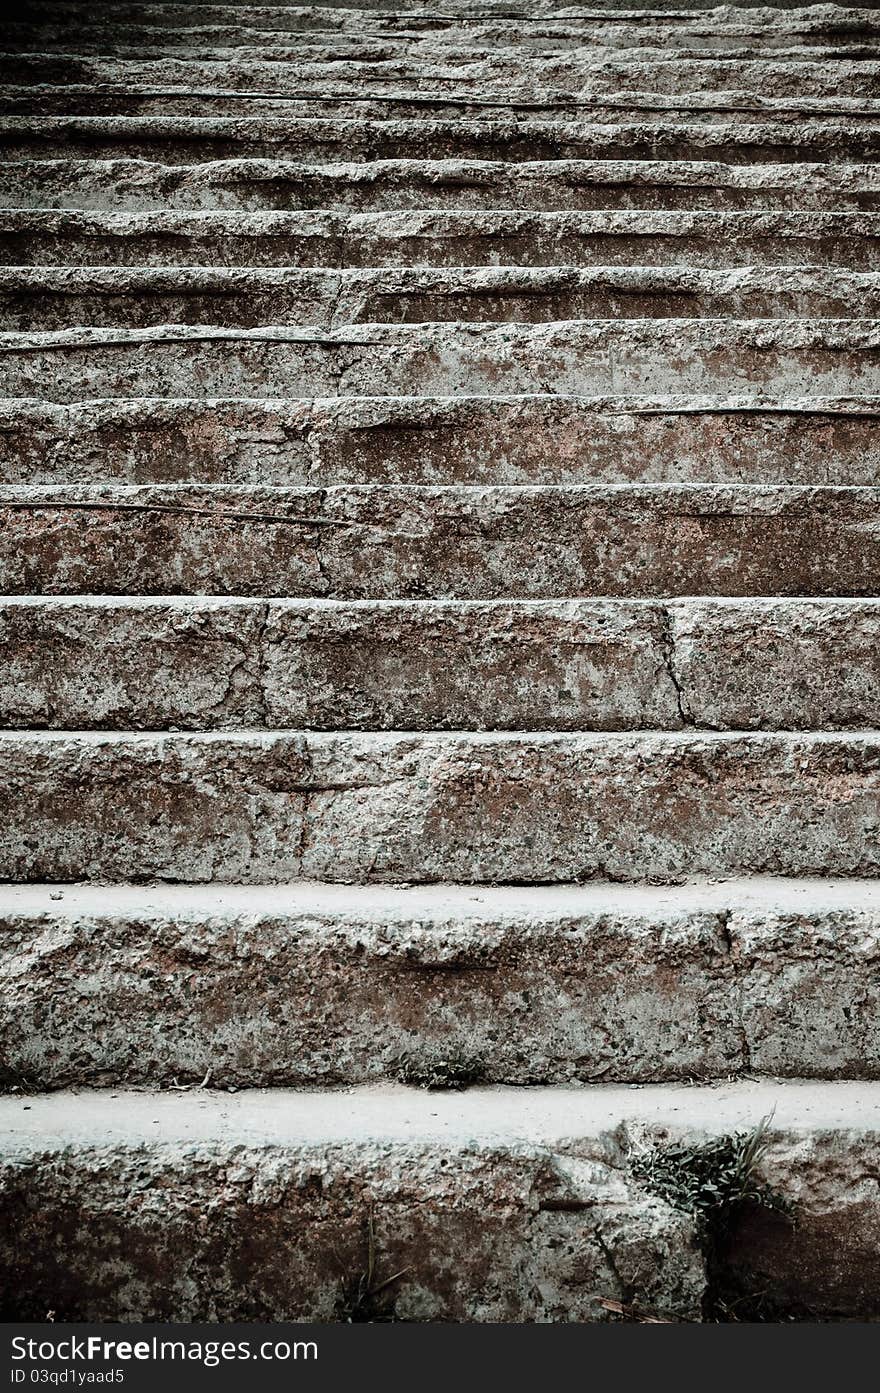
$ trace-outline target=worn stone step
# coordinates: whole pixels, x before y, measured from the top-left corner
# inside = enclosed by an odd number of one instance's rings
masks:
[[[393,882],[550,883],[601,880],[677,883],[689,877],[752,875],[877,877],[880,873],[880,736],[876,732],[828,733],[341,733],[234,731],[204,733],[18,732],[0,731],[0,879],[29,881],[100,881],[111,880],[258,883],[301,879],[351,883]]]
[[[478,1089],[446,1096],[389,1085],[353,1091],[138,1092],[95,1091],[0,1099],[5,1224],[0,1254],[11,1319],[41,1321],[49,1308],[59,1321],[351,1320],[355,1294],[367,1268],[386,1285],[357,1319],[463,1322],[612,1320],[604,1300],[672,1321],[719,1320],[719,1310],[760,1319],[876,1320],[876,1257],[880,1223],[874,1174],[880,1157],[877,1083],[779,1081],[702,1087]],[[645,1188],[638,1165],[658,1145],[697,1146],[756,1128],[768,1116],[768,1147],[758,1165],[758,1180],[793,1205],[797,1221],[761,1205],[739,1213],[710,1279],[692,1218]],[[70,1229],[63,1263],[58,1262],[57,1233]],[[122,1252],[127,1280],[118,1280]]]
[[[679,266],[690,270],[753,266],[835,265],[853,272],[880,269],[880,213],[655,212],[584,212],[440,211],[384,213],[274,212],[154,212],[138,214],[0,210],[0,257],[8,265],[140,267],[178,265],[345,268],[491,265],[528,267]]]
[[[483,323],[554,323],[561,320],[732,319],[880,319],[880,273],[805,265],[708,270],[679,265],[667,267],[409,267],[347,270],[285,267],[0,267],[0,329],[22,332],[69,329],[81,325],[110,328],[190,324],[235,329],[274,325],[305,325],[317,331],[358,324]]]
[[[816,15],[807,7],[788,16],[770,9],[744,11],[720,9],[709,17],[684,13],[604,16],[598,15],[506,16],[412,13],[385,14],[358,9],[329,11],[313,7],[267,11],[268,23],[250,25],[237,8],[222,16],[196,12],[182,24],[169,24],[163,12],[141,13],[127,24],[115,10],[102,16],[85,7],[76,19],[69,9],[56,22],[47,16],[39,23],[6,23],[4,44],[39,51],[76,44],[78,51],[140,55],[145,50],[203,52],[214,47],[257,48],[267,51],[352,35],[430,43],[431,47],[466,44],[477,53],[491,51],[495,45],[514,46],[524,52],[559,52],[589,46],[613,50],[619,47],[689,46],[711,54],[745,46],[757,55],[795,46],[805,49],[839,43],[875,53],[880,45],[880,22],[862,7]]]
[[[478,887],[345,887],[302,883],[279,886],[0,886],[0,1031],[5,1085],[18,1079],[31,1090],[82,1086],[186,1084],[209,1078],[215,1087],[350,1085],[430,1072],[442,1058],[478,1083],[537,1084],[685,1081],[744,1075],[880,1078],[877,963],[880,958],[880,887],[875,881],[743,880],[660,889],[637,886]]]
[[[294,396],[487,396],[531,393],[588,395],[741,394],[756,405],[764,399],[880,394],[880,321],[844,320],[739,321],[678,320],[565,322],[554,324],[369,324],[324,331],[274,325],[252,330],[178,326],[137,329],[81,329],[31,334],[0,333],[0,396],[37,398],[62,403],[98,398],[142,396],[290,398]]]
[[[175,88],[197,92],[236,91],[260,94],[317,93],[331,85],[359,88],[367,95],[386,83],[435,94],[469,92],[477,98],[486,87],[554,88],[574,96],[621,92],[681,94],[733,90],[784,97],[877,97],[880,61],[835,58],[825,53],[805,59],[775,54],[773,59],[736,56],[708,57],[693,50],[644,49],[616,50],[610,55],[593,49],[565,56],[524,57],[513,48],[479,56],[445,47],[435,58],[396,52],[383,46],[365,58],[337,54],[333,48],[301,47],[295,62],[242,59],[232,50],[221,60],[190,55],[139,60],[64,53],[42,54],[0,53],[0,80],[7,86],[47,84],[66,86],[112,84],[125,91],[136,87]]]
[[[77,33],[83,25],[138,27],[160,24],[173,30],[214,25],[298,32],[318,28],[360,31],[372,22],[393,29],[412,25],[429,33],[453,28],[465,32],[474,24],[503,22],[512,25],[594,30],[623,25],[638,33],[694,25],[697,34],[725,31],[734,25],[748,32],[851,32],[853,28],[871,29],[874,18],[863,6],[832,6],[824,12],[797,0],[784,0],[770,11],[757,0],[740,0],[730,7],[718,7],[713,0],[698,0],[683,7],[679,0],[661,0],[657,4],[639,0],[604,0],[575,7],[562,7],[554,0],[549,3],[510,3],[506,0],[481,0],[481,4],[450,0],[439,14],[416,4],[401,12],[398,0],[380,0],[371,4],[323,3],[305,8],[287,1],[270,5],[185,3],[126,4],[105,0],[92,4],[32,0],[26,12],[31,30],[65,26],[75,19]],[[772,10],[795,11],[793,15],[773,15]],[[709,17],[693,13],[701,10],[714,11]]]
[[[711,161],[620,161],[556,159],[508,164],[501,160],[370,160],[354,164],[311,165],[277,160],[233,160],[171,166],[130,159],[98,160],[61,158],[54,160],[28,160],[0,165],[0,199],[5,208],[76,208],[135,212],[180,210],[366,212],[485,209],[562,210],[723,210],[750,209],[755,217],[772,210],[880,211],[880,171],[870,164],[726,165]]]
[[[554,487],[427,487],[378,485],[299,489],[216,485],[4,487],[0,492],[0,594],[203,594],[375,599],[422,598],[556,598],[560,596],[768,595],[869,596],[875,593],[880,543],[877,489],[825,487],[657,485]]]
[[[880,485],[880,398],[754,400],[733,397],[599,398],[539,395],[515,397],[425,398],[336,398],[289,400],[151,398],[85,402],[61,406],[38,400],[0,400],[0,480],[6,484],[192,483],[327,487],[339,484],[583,484],[660,483]]]
[[[794,128],[784,121],[731,119],[721,124],[665,120],[657,113],[638,123],[600,125],[586,119],[496,117],[466,120],[275,117],[5,117],[0,120],[0,156],[8,161],[81,158],[104,160],[131,158],[175,164],[250,158],[322,162],[346,160],[411,159],[502,159],[514,162],[552,159],[717,161],[735,164],[819,162],[834,164],[868,163],[880,161],[880,122],[818,119],[799,121]]]
[[[880,600],[531,601],[355,602],[226,599],[5,596],[0,601],[0,726],[17,728],[208,729],[264,726],[321,729],[676,729],[686,725],[715,729],[880,728]]]
[[[0,111],[5,115],[45,116],[208,117],[278,117],[289,113],[297,119],[351,118],[376,120],[423,119],[445,120],[453,116],[470,119],[508,115],[636,125],[653,120],[718,124],[733,120],[790,123],[833,121],[873,127],[880,117],[880,103],[866,96],[769,96],[742,89],[703,92],[682,95],[634,91],[574,94],[545,86],[481,85],[477,92],[449,89],[441,91],[412,90],[405,84],[369,84],[366,90],[345,81],[323,83],[320,89],[275,94],[230,87],[187,87],[156,84],[156,80],[139,84],[5,85],[0,93]]]

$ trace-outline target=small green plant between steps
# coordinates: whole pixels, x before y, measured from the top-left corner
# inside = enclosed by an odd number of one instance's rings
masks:
[[[410,1268],[405,1267],[384,1278],[379,1277],[377,1270],[377,1251],[374,1210],[371,1204],[367,1215],[366,1228],[366,1260],[364,1270],[343,1281],[336,1309],[336,1318],[343,1323],[387,1323],[395,1321],[393,1302],[389,1305],[387,1298],[390,1289]]]
[[[395,1062],[395,1072],[398,1082],[428,1090],[460,1090],[484,1082],[485,1070],[482,1061],[465,1051],[451,1050],[446,1053],[437,1052],[419,1055],[402,1054]]]
[[[751,1131],[724,1135],[699,1144],[676,1143],[656,1146],[648,1152],[635,1155],[631,1162],[632,1173],[645,1187],[675,1208],[688,1213],[694,1218],[700,1237],[719,1239],[728,1229],[737,1212],[746,1206],[761,1206],[792,1218],[792,1207],[789,1201],[762,1180],[758,1172],[759,1163],[768,1149],[770,1117],[766,1117]]]
[[[706,1269],[707,1287],[704,1303],[704,1319],[716,1321],[738,1320],[736,1305],[743,1311],[760,1306],[760,1293],[747,1293],[731,1304],[726,1290],[724,1248],[736,1221],[750,1209],[760,1208],[771,1211],[791,1224],[795,1219],[792,1203],[762,1179],[758,1167],[769,1146],[772,1115],[763,1119],[752,1131],[723,1135],[700,1144],[672,1142],[635,1155],[629,1164],[633,1175],[646,1189],[693,1218]]]

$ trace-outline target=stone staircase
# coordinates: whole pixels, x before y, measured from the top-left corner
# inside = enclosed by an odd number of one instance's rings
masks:
[[[870,8],[562,5],[446,0],[441,14],[411,6],[45,3],[18,7],[0,55],[0,636],[0,1065],[1,1315],[8,1319],[529,1321],[880,1318],[880,258],[880,15]],[[746,1133],[769,1117],[756,1180],[789,1202],[794,1216],[740,1204],[711,1250],[696,1214],[646,1180],[644,1160]]]

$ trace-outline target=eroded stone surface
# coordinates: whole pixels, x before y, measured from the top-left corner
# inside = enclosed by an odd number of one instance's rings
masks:
[[[601,878],[671,882],[699,874],[877,875],[880,862],[876,834],[879,800],[880,745],[874,735],[544,734],[247,734],[232,732],[202,735],[1,733],[3,812],[0,864],[4,878],[60,880],[131,879],[281,881],[298,878],[352,882],[380,881],[563,882]]]
[[[229,159],[278,159],[322,163],[346,160],[467,158],[471,159],[544,160],[558,157],[603,160],[713,160],[729,164],[876,162],[880,153],[880,120],[856,120],[843,114],[836,119],[774,120],[771,113],[758,112],[751,122],[734,114],[722,123],[690,122],[656,112],[629,123],[506,116],[472,119],[390,119],[350,117],[201,117],[187,116],[3,117],[0,121],[0,151],[7,160],[69,158],[76,153],[94,160],[134,158],[174,165]]]
[[[350,1084],[395,1076],[403,1061],[462,1060],[481,1080],[512,1084],[707,1078],[747,1073],[821,1077],[878,1077],[877,967],[880,956],[880,891],[862,882],[741,881],[667,889],[631,886],[354,888],[300,884],[272,887],[19,887],[0,892],[1,1051],[7,1083],[23,1080],[30,1087],[200,1081],[209,1071],[214,1084]]]
[[[617,597],[652,598],[658,595],[869,595],[875,592],[880,540],[876,490],[861,488],[732,487],[420,488],[397,485],[299,489],[170,486],[12,488],[0,490],[0,582],[5,593],[211,594],[369,599]]]
[[[559,210],[754,210],[757,217],[767,210],[880,210],[880,178],[873,164],[728,164],[715,159],[681,160],[524,159],[512,167],[502,159],[392,159],[312,164],[290,160],[233,158],[172,166],[128,156],[105,160],[76,159],[68,151],[62,159],[29,158],[0,168],[0,193],[6,208],[125,210],[188,210],[273,211],[291,209],[352,212],[553,208]]]
[[[797,1205],[798,1227],[763,1213],[737,1226],[717,1282],[753,1299],[769,1286],[786,1303],[821,1319],[872,1315],[878,1220],[875,1183],[878,1141],[876,1084],[744,1084],[718,1089],[483,1090],[447,1098],[391,1089],[373,1092],[211,1095],[97,1094],[43,1098],[3,1100],[3,1184],[7,1214],[1,1256],[14,1319],[42,1319],[51,1308],[59,1319],[338,1319],[341,1287],[366,1268],[366,1222],[372,1207],[380,1273],[407,1272],[389,1291],[385,1313],[408,1319],[491,1321],[608,1319],[598,1300],[621,1300],[670,1319],[699,1320],[708,1291],[690,1220],[636,1186],[628,1169],[633,1152],[657,1141],[701,1139],[753,1126],[775,1110],[762,1174]]]
[[[870,322],[880,310],[880,273],[800,266],[714,270],[614,267],[589,269],[516,267],[412,268],[341,270],[285,268],[141,267],[52,267],[0,267],[0,329],[14,331],[63,330],[82,324],[112,328],[181,324],[246,329],[268,324],[310,326],[315,333],[353,324],[550,323],[566,320],[658,320],[729,317],[743,319],[862,318]]]
[[[0,250],[10,265],[156,266],[188,265],[323,268],[510,266],[523,267],[683,266],[708,269],[740,265],[838,265],[853,271],[872,271],[877,263],[876,243],[880,219],[871,213],[717,213],[442,211],[375,213],[292,212],[83,213],[61,212],[0,211]],[[775,303],[783,310],[792,287],[789,274],[785,295],[776,294]],[[668,291],[659,294],[658,303],[668,303]],[[92,299],[90,324],[97,304]]]
[[[0,604],[0,635],[4,664],[0,684],[0,724],[11,727],[204,729],[265,726],[322,729],[675,729],[687,725],[711,729],[876,728],[880,721],[880,608],[875,600],[621,601],[255,601],[173,597],[7,597]]]
[[[731,393],[748,396],[754,404],[772,398],[878,394],[880,329],[874,321],[825,320],[765,321],[630,320],[619,322],[540,324],[467,324],[353,325],[319,334],[307,328],[218,329],[206,326],[159,326],[143,329],[80,329],[29,335],[0,333],[0,393],[8,397],[35,397],[62,403],[98,398],[155,395],[193,397],[236,396],[274,398],[305,396],[449,396],[532,393],[597,396]]]
[[[745,397],[587,398],[541,395],[528,397],[414,398],[333,398],[285,401],[143,399],[83,402],[66,407],[36,400],[0,401],[0,477],[11,484],[185,482],[329,486],[344,483],[478,484],[705,483],[880,485],[880,436],[875,399],[791,399],[759,405]]]

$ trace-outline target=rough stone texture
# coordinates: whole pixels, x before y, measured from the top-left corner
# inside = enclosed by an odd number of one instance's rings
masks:
[[[528,397],[416,398],[338,398],[268,401],[249,399],[140,399],[84,402],[63,406],[35,400],[0,400],[0,480],[10,484],[203,482],[256,485],[427,484],[565,485],[595,483],[831,484],[880,486],[880,407],[875,399],[787,399],[758,405],[746,398],[584,398],[540,395]]]
[[[190,112],[195,98],[202,114],[244,113],[244,102],[257,103],[257,111],[307,96],[326,96],[328,85],[368,102],[373,94],[423,93],[427,104],[439,97],[497,104],[505,95],[514,106],[540,91],[569,107],[599,95],[638,104],[645,96],[670,95],[682,102],[684,94],[735,95],[743,106],[759,107],[762,93],[779,98],[807,97],[809,106],[819,98],[876,97],[880,62],[866,58],[812,61],[778,52],[772,60],[747,54],[688,57],[688,50],[634,49],[596,61],[596,50],[536,56],[507,48],[480,55],[464,46],[442,45],[431,55],[427,34],[422,42],[384,41],[363,53],[354,35],[343,52],[331,43],[302,45],[296,62],[231,54],[223,61],[187,53],[157,56],[151,60],[52,53],[0,54],[0,75],[8,104],[21,101],[17,109],[25,113],[24,92],[46,97],[54,88],[60,92],[59,113],[76,114],[73,107],[80,92],[90,91],[96,115],[104,92],[132,94],[134,101],[169,90],[182,104],[187,93]]]
[[[0,723],[6,727],[204,729],[266,726],[323,729],[674,729],[686,725],[722,729],[876,728],[880,723],[880,604],[876,601],[692,600],[676,603],[599,601],[394,602],[255,601],[194,598],[6,597],[0,603]]]
[[[418,13],[364,13],[364,7],[345,7],[333,14],[325,7],[297,8],[281,15],[274,7],[255,7],[221,6],[194,15],[180,11],[178,21],[170,24],[166,7],[134,8],[127,15],[115,5],[97,12],[84,6],[77,23],[77,51],[142,56],[144,48],[156,45],[166,52],[191,50],[201,57],[209,56],[212,45],[246,50],[255,46],[281,57],[286,50],[332,37],[347,44],[353,35],[374,43],[379,39],[428,40],[431,49],[466,43],[471,54],[511,46],[523,53],[564,51],[589,47],[610,50],[631,47],[681,46],[710,54],[745,48],[763,53],[801,49],[808,55],[826,43],[857,43],[863,52],[880,47],[880,29],[875,15],[861,7],[795,7],[794,17],[778,14],[776,7],[748,8],[729,7],[705,18],[680,11],[665,15],[623,13],[597,20],[591,9],[575,15],[554,13],[550,6],[527,10],[526,19],[500,10],[493,14],[451,6],[425,24]],[[12,47],[27,41],[39,48],[69,51],[71,12],[65,9],[36,23],[8,25],[7,38]]]
[[[66,404],[90,398],[158,395],[193,397],[253,396],[271,399],[301,396],[448,396],[533,393],[592,396],[738,393],[756,405],[766,398],[880,395],[880,326],[872,320],[731,321],[727,320],[630,320],[549,324],[466,324],[354,325],[317,334],[308,328],[217,329],[205,326],[161,326],[144,329],[82,329],[30,334],[0,333],[0,394],[9,397],[35,397]]]
[[[211,1081],[217,1086],[349,1084],[392,1077],[404,1058],[427,1067],[433,1058],[464,1060],[485,1082],[542,1083],[709,1078],[745,1073],[822,1077],[880,1077],[877,965],[880,960],[880,889],[861,882],[744,881],[661,890],[634,886],[364,888],[296,884],[277,887],[19,887],[0,890],[0,1053],[5,1081],[44,1088],[76,1085]]]
[[[875,163],[880,157],[880,119],[843,116],[833,119],[789,113],[789,121],[760,109],[750,120],[733,113],[722,123],[664,120],[664,112],[640,113],[640,119],[595,124],[588,117],[578,120],[505,116],[474,119],[389,119],[350,117],[125,117],[3,117],[0,121],[0,154],[5,160],[69,158],[76,154],[96,160],[139,159],[175,165],[227,159],[265,159],[325,162],[345,160],[468,158],[534,161],[558,157],[600,160],[712,160],[735,164],[811,162]]]
[[[450,88],[435,90],[404,80],[390,86],[380,83],[352,88],[350,74],[345,74],[334,91],[321,87],[281,95],[231,89],[223,82],[201,81],[195,103],[191,86],[156,88],[155,82],[92,85],[52,83],[5,87],[0,99],[2,114],[36,117],[192,117],[194,105],[200,118],[276,118],[287,110],[296,119],[358,118],[362,120],[481,119],[486,117],[585,120],[606,126],[642,123],[652,120],[717,124],[752,120],[791,124],[829,120],[859,125],[878,120],[880,104],[869,97],[839,95],[767,96],[741,91],[662,93],[631,91],[574,94],[550,88],[540,76],[529,85],[493,83],[474,90]]]
[[[342,1288],[365,1270],[367,1216],[373,1211],[381,1273],[408,1270],[388,1291],[385,1312],[406,1320],[608,1320],[599,1302],[605,1296],[671,1319],[699,1320],[708,1283],[689,1220],[634,1184],[628,1168],[633,1153],[659,1139],[693,1139],[751,1126],[775,1109],[764,1175],[798,1203],[798,1226],[760,1212],[736,1228],[717,1283],[752,1297],[768,1288],[815,1319],[874,1315],[876,1253],[880,1229],[874,1174],[878,1163],[877,1085],[792,1083],[701,1089],[479,1090],[461,1097],[418,1096],[406,1089],[297,1095],[66,1094],[3,1101],[3,1185],[9,1221],[0,1239],[8,1319],[112,1319],[127,1320],[338,1319]]]
[[[112,328],[191,324],[236,329],[272,325],[310,325],[317,331],[358,324],[477,322],[553,323],[562,320],[635,320],[736,317],[741,319],[876,318],[880,309],[880,274],[800,266],[713,271],[676,268],[413,268],[354,270],[179,267],[141,268],[0,267],[0,328],[25,332],[74,328],[81,324]]]
[[[207,598],[181,603],[130,599],[125,601],[29,599],[19,603],[7,596],[0,600],[0,722],[13,727],[106,728],[178,727],[189,728],[261,726],[264,717],[260,648],[266,607],[256,602]]]
[[[0,481],[0,879],[45,882],[0,887],[0,1061],[1,1313],[9,1318],[343,1319],[376,1223],[380,1274],[398,1271],[367,1315],[416,1320],[604,1320],[603,1296],[670,1318],[877,1318],[880,929],[877,363],[876,225],[880,204],[880,17],[866,9],[574,10],[452,0],[441,14],[331,7],[38,3],[0,54],[0,255],[18,263],[0,271]],[[716,1263],[699,1254],[691,1223],[633,1184],[630,1153],[654,1140],[746,1129],[771,1114],[775,1131],[763,1174],[799,1204],[798,1229],[763,1211],[741,1215]],[[533,1085],[436,1098],[393,1089],[387,1077],[442,1072],[444,1060],[488,1082]],[[778,1077],[721,1090],[673,1087],[722,1075]],[[34,1097],[31,1091],[98,1085],[102,1095]],[[265,1090],[212,1099],[200,1082]]]
[[[694,213],[450,211],[379,213],[155,212],[150,214],[0,211],[0,252],[10,264],[101,266],[243,266],[308,268],[513,266],[538,267],[676,266],[685,289],[691,280],[681,270],[725,268],[732,264],[756,266],[838,265],[852,271],[872,271],[876,267],[880,216],[868,213]],[[733,295],[770,293],[780,313],[789,302],[795,279],[789,271],[785,285],[765,289],[762,277],[752,287],[732,285]],[[814,280],[796,292],[826,298],[829,291]],[[655,296],[664,305],[676,290],[658,285]],[[53,287],[46,279],[27,282],[37,289]],[[582,284],[568,279],[571,295]],[[451,294],[454,281],[446,281],[443,292]],[[708,282],[710,300],[716,295],[712,282]],[[600,305],[602,285],[593,290]],[[864,311],[871,296],[857,304]]]
[[[368,160],[356,163],[300,164],[292,161],[232,159],[171,166],[129,158],[98,161],[70,158],[30,159],[0,167],[0,194],[5,208],[125,210],[225,210],[234,211],[321,210],[326,212],[533,209],[547,206],[559,210],[753,210],[756,217],[769,210],[880,210],[880,171],[876,165],[838,163],[729,165],[710,159],[690,161],[525,160],[512,167],[503,160],[445,159]]]
[[[7,594],[73,593],[277,595],[347,598],[552,598],[560,595],[650,597],[661,595],[874,594],[880,556],[877,490],[860,488],[646,486],[559,488],[417,488],[397,485],[299,489],[168,486],[10,487],[0,490],[0,583]]]
[[[750,874],[876,876],[880,871],[880,745],[876,734],[466,734],[267,734],[233,732],[220,734],[0,733],[0,874],[5,879],[86,880],[110,879],[274,882],[300,878],[349,882],[387,881],[558,882],[599,879],[677,882],[689,876]]]
[[[880,603],[777,603],[770,599],[743,603],[694,601],[671,606],[672,669],[686,719],[700,726],[744,728],[880,726]]]

